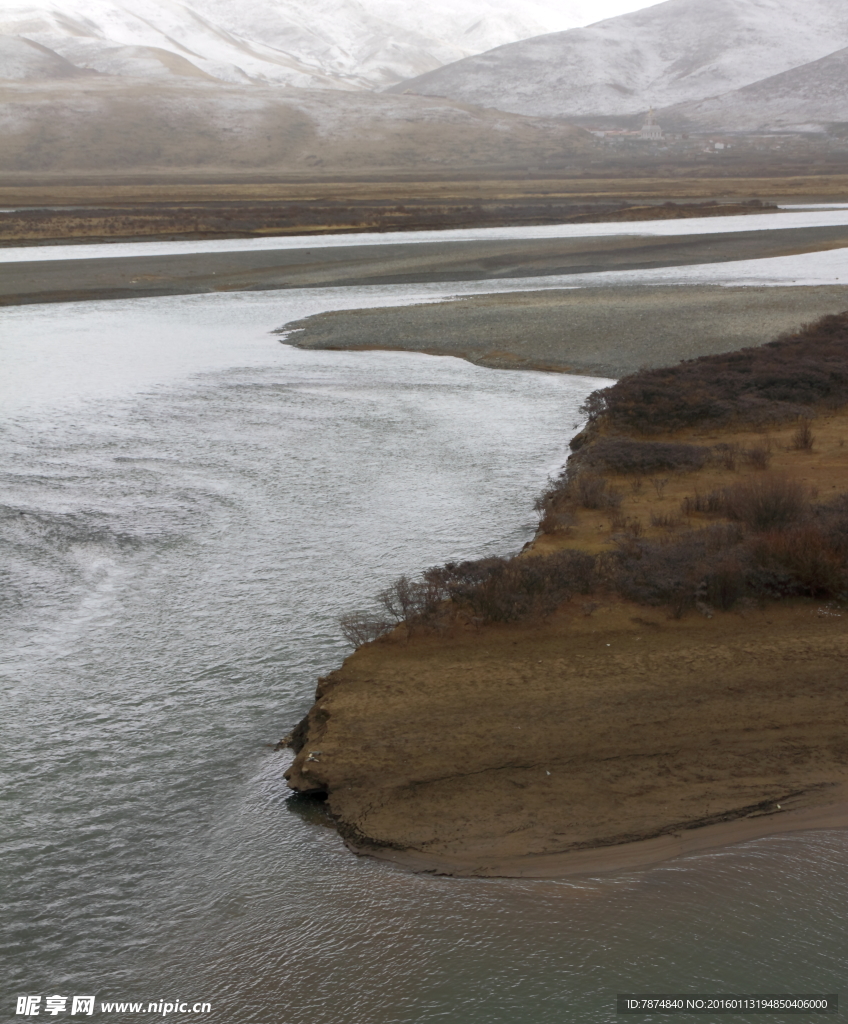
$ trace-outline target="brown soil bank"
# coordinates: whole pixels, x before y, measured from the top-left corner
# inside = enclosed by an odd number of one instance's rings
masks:
[[[320,682],[316,704],[294,735],[297,758],[286,776],[294,790],[322,795],[350,847],[420,869],[459,874],[547,876],[645,863],[691,849],[788,829],[848,823],[848,546],[848,313],[773,346],[637,374],[594,399],[589,430],[578,440],[570,470],[539,502],[544,528],[533,549],[516,559],[450,565],[388,590],[384,608],[407,623],[390,629],[392,614],[339,670]]]

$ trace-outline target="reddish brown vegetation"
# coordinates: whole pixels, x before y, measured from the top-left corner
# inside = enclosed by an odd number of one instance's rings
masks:
[[[602,421],[607,428],[646,435],[668,433],[705,424],[723,426],[734,422],[764,424],[808,415],[819,407],[837,408],[848,403],[848,313],[825,317],[792,335],[759,347],[687,361],[668,368],[644,370],[623,379],[611,387],[593,393],[585,405],[592,425]]]
[[[478,625],[549,617],[563,602],[577,595],[614,594],[641,604],[668,607],[675,618],[696,607],[707,615],[713,610],[729,610],[741,601],[756,602],[803,596],[842,600],[848,597],[848,500],[844,495],[831,505],[814,505],[794,482],[778,478],[739,484],[713,496],[698,511],[726,515],[738,521],[689,530],[657,540],[646,540],[626,522],[615,550],[595,555],[568,549],[548,555],[506,559],[494,557],[431,568],[416,582],[403,577],[381,595],[381,603],[396,610],[391,616],[358,617],[355,630],[349,617],[345,622],[345,635],[353,642],[375,639],[404,621],[409,632],[418,626],[440,629],[459,620]]]

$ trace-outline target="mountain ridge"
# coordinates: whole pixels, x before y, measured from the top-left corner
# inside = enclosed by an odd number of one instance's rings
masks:
[[[788,130],[793,131],[821,130],[822,126],[848,122],[848,46],[818,60],[751,84],[740,89],[701,101],[678,104],[656,112],[663,124],[678,130],[695,130],[700,129],[747,132]]]
[[[457,101],[550,117],[629,116],[649,108],[703,101],[819,60],[848,45],[848,7],[837,0],[667,0],[660,4],[583,27],[512,43],[429,72],[388,90],[442,96]]]
[[[264,0],[245,5],[226,0],[189,0],[185,4],[166,0],[14,0],[0,11],[0,34],[25,39],[48,48],[80,68],[130,77],[161,77],[162,60],[149,50],[175,53],[210,77],[235,84],[276,84],[307,88],[378,89],[500,44],[561,28],[568,21],[557,0],[526,0],[519,6],[515,0],[431,0],[421,9],[398,0]],[[4,76],[0,53],[0,79]]]

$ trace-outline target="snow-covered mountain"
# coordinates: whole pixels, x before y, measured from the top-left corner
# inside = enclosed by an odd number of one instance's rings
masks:
[[[399,91],[445,96],[455,100],[516,112],[547,116],[618,116],[685,102],[695,102],[735,90],[818,60],[848,45],[848,2],[844,0],[668,0],[658,5],[580,28],[517,42],[453,63],[395,87]]]
[[[742,88],[706,100],[675,105],[659,112],[658,117],[663,126],[683,130],[740,131],[746,132],[791,130],[799,131],[820,129],[822,125],[848,123],[848,46],[821,59]]]
[[[205,75],[232,83],[249,82],[350,89],[374,88],[388,85],[499,45],[579,23],[590,0],[425,0],[416,4],[405,0],[120,0],[4,0],[0,5],[0,34],[23,38],[48,48],[76,66],[112,75],[146,78]],[[38,77],[4,56],[0,50],[0,78]],[[600,0],[622,4],[628,0]]]
[[[9,80],[44,80],[76,77],[85,73],[47,47],[26,39],[12,36],[0,36],[0,77]]]

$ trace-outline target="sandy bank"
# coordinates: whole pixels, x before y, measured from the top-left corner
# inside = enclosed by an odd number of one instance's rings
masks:
[[[757,345],[827,314],[848,309],[848,286],[741,288],[710,286],[618,286],[612,287],[485,295],[426,305],[328,312],[286,326],[285,342],[309,349],[394,349],[463,357],[475,363],[496,368],[549,370],[619,378],[644,366],[662,366],[684,359]]]
[[[771,257],[848,247],[848,228],[841,226],[676,236],[645,237],[621,235],[607,237],[430,242],[390,242],[379,244],[271,250],[22,262],[4,264],[0,282],[0,305],[252,290],[493,280],[698,264]]]

